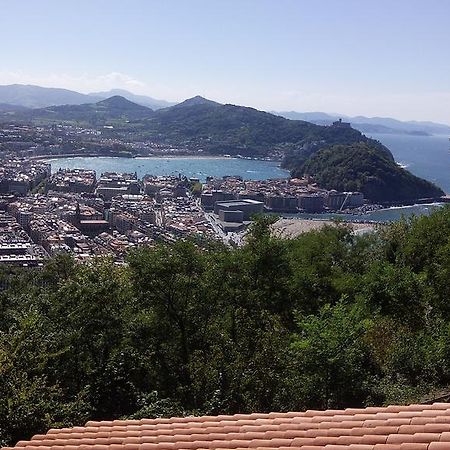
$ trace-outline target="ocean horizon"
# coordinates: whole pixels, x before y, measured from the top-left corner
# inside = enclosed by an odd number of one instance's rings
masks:
[[[367,136],[379,141],[390,149],[397,163],[415,175],[432,182],[441,188],[448,194],[450,194],[450,144],[448,136],[442,135],[421,136],[401,134],[384,134],[366,133]]]

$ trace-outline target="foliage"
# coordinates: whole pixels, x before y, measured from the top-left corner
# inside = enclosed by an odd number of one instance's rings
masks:
[[[294,157],[289,160],[289,166],[296,176],[306,174],[312,176],[319,186],[328,189],[335,189],[339,191],[361,191],[366,198],[374,202],[384,202],[407,201],[423,198],[432,198],[444,195],[443,191],[431,183],[415,176],[397,165],[393,160],[389,158],[378,148],[369,143],[354,143],[347,145],[336,145],[320,149],[305,157]]]
[[[419,401],[426,394],[446,389],[450,384],[450,347],[449,290],[450,208],[443,208],[432,215],[393,224],[372,235],[356,236],[344,225],[335,225],[287,241],[270,235],[271,219],[262,217],[255,222],[244,246],[233,250],[216,244],[201,250],[191,241],[140,249],[130,253],[127,266],[117,266],[110,260],[96,260],[89,264],[77,264],[66,255],[50,260],[44,269],[0,272],[0,442],[10,444],[52,427],[82,424],[89,419],[134,418],[192,414],[210,414],[314,408],[354,407],[396,402]]]
[[[200,182],[197,182],[193,183],[190,189],[191,192],[194,196],[199,197],[201,196],[202,190],[202,185]]]
[[[251,108],[227,104],[223,105],[200,98],[191,99],[175,106],[155,111],[127,100],[119,96],[115,96],[93,104],[55,106],[11,113],[8,119],[31,121],[38,124],[47,124],[63,122],[82,125],[101,129],[103,135],[120,139],[127,142],[148,140],[183,148],[203,150],[215,154],[228,154],[250,156],[266,156],[275,149],[283,154],[287,151],[303,149],[304,145],[310,143],[344,144],[362,141],[369,142],[383,149],[387,157],[392,157],[389,151],[379,143],[368,138],[355,129],[349,128],[322,126],[303,121],[291,120]]]

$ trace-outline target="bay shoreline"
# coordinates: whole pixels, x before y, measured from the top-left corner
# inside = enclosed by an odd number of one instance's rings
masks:
[[[241,158],[221,156],[211,155],[159,155],[137,156],[113,155],[100,155],[93,153],[92,154],[86,153],[75,153],[71,154],[45,155],[32,156],[28,158],[31,160],[50,160],[72,158],[110,158],[139,160],[156,159],[182,159],[205,160],[209,159],[212,160],[218,160],[241,159]]]

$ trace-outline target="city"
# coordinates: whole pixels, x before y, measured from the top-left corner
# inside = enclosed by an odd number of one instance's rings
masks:
[[[0,91],[0,450],[450,450],[450,77],[449,0],[325,0],[318,2],[302,0],[116,0],[38,1],[2,0]]]
[[[180,174],[176,176],[161,176],[147,175],[139,180],[136,174],[116,173],[103,173],[97,178],[95,171],[82,169],[60,169],[52,174],[50,163],[36,159],[9,157],[3,160],[0,173],[0,263],[21,266],[42,266],[45,259],[61,253],[71,254],[77,261],[85,261],[97,256],[109,256],[119,263],[123,262],[128,250],[141,246],[151,246],[158,242],[170,243],[182,238],[194,239],[200,244],[208,240],[221,241],[229,245],[240,245],[253,215],[265,212],[282,213],[333,211],[360,207],[365,203],[361,193],[342,193],[320,189],[310,179],[276,179],[259,181],[230,176],[219,178],[208,177],[204,185],[196,178],[188,178]]]

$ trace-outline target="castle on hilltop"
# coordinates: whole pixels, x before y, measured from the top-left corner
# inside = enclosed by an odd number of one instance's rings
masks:
[[[348,122],[343,122],[341,118],[337,119],[339,120],[333,122],[332,125],[332,126],[336,127],[347,128],[351,128],[351,124]]]

